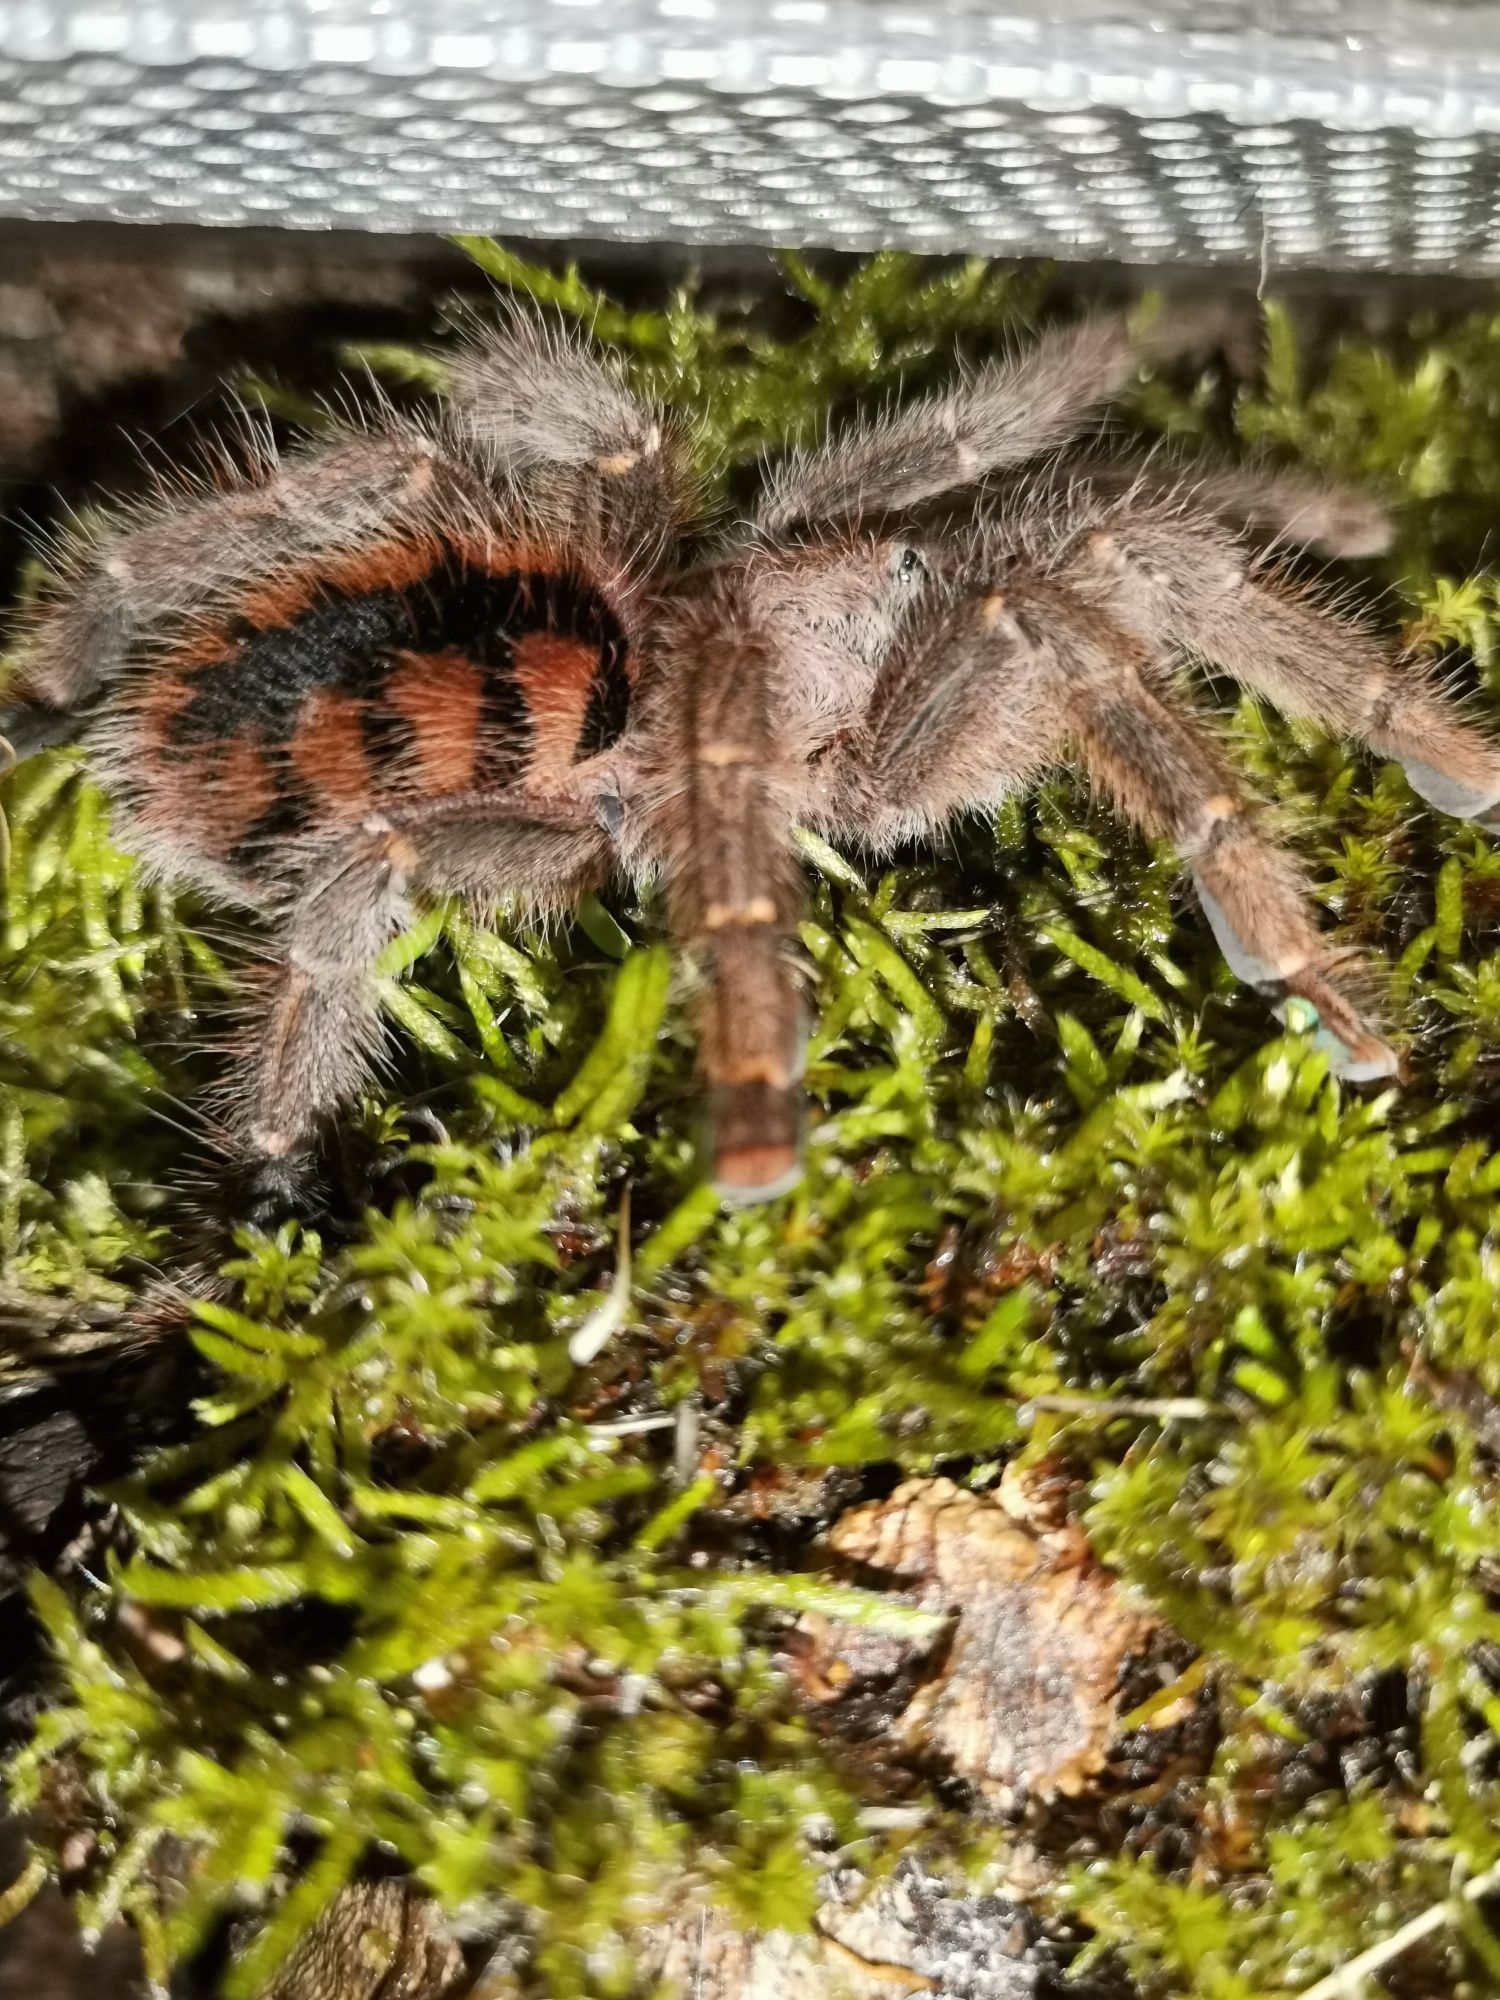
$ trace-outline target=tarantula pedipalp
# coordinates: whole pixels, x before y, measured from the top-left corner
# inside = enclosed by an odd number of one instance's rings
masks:
[[[1386,1077],[1397,1060],[1352,999],[1348,960],[1323,939],[1290,860],[1262,835],[1212,730],[1181,693],[1180,663],[1208,661],[1272,702],[1399,758],[1416,790],[1442,812],[1500,822],[1500,754],[1407,660],[1258,561],[1231,521],[1330,543],[1369,544],[1371,510],[1277,474],[1190,475],[1061,457],[1139,365],[1125,322],[1108,318],[1046,333],[1019,359],[985,365],[954,388],[773,467],[752,519],[711,533],[699,520],[690,438],[678,421],[633,396],[609,362],[519,315],[453,360],[448,401],[430,426],[391,416],[215,489],[153,504],[75,542],[24,637],[21,701],[0,724],[23,742],[55,734],[58,711],[97,700],[96,755],[125,831],[151,868],[271,917],[280,943],[234,1079],[234,1127],[261,1204],[273,1208],[293,1192],[320,1119],[355,1090],[379,1035],[371,966],[415,897],[452,893],[544,911],[562,909],[614,871],[664,870],[674,932],[702,967],[700,1030],[716,1185],[733,1197],[771,1195],[796,1176],[802,1005],[789,949],[801,902],[792,836],[798,823],[879,849],[998,799],[1073,756],[1137,826],[1175,841],[1232,970],[1271,995],[1310,1003],[1347,1077]]]

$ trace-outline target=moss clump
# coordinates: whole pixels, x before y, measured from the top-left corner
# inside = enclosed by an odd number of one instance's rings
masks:
[[[872,879],[812,842],[806,947],[819,975],[809,1176],[775,1207],[725,1215],[698,1188],[690,1054],[654,907],[625,901],[545,938],[437,910],[384,967],[403,1064],[345,1130],[357,1192],[324,1229],[242,1241],[232,1306],[202,1306],[192,1338],[219,1373],[196,1442],[158,1455],[117,1492],[124,1535],[105,1575],[36,1582],[57,1691],[12,1775],[23,1802],[70,1784],[97,1836],[85,1912],[133,1914],[159,1974],[231,1911],[262,1915],[224,1990],[249,1995],[378,1840],[470,1927],[520,1926],[537,1995],[633,1994],[632,1931],[686,1895],[783,1924],[809,1913],[818,1852],[847,1843],[873,1867],[893,1851],[862,1814],[872,1779],[833,1765],[801,1725],[765,1642],[777,1614],[807,1606],[883,1621],[903,1614],[800,1572],[813,1516],[763,1534],[728,1499],[754,1468],[953,1469],[983,1484],[1007,1456],[1060,1459],[1090,1481],[1085,1520],[1099,1548],[1209,1660],[1221,1735],[1178,1852],[1132,1853],[1103,1818],[1041,1896],[1155,1991],[1239,2000],[1296,1990],[1500,1859],[1491,1689],[1500,1498],[1479,1429],[1500,1386],[1493,1104],[1500,1063],[1500,856],[1478,832],[1420,814],[1398,773],[1242,704],[1227,724],[1348,932],[1391,959],[1413,1040],[1411,1088],[1373,1098],[1339,1088],[1319,1053],[1233,986],[1168,854],[1131,842],[1064,781]],[[108,847],[98,799],[71,756],[49,755],[11,780],[12,890],[0,1011],[6,1100],[0,1240],[12,1289],[123,1294],[182,1247],[161,1206],[163,1103],[201,1081],[170,1026],[223,984],[215,951]],[[1261,386],[1143,384],[1138,424],[1381,482],[1402,506],[1401,542],[1380,578],[1410,633],[1496,686],[1500,580],[1478,565],[1500,490],[1500,320],[1424,325],[1385,351],[1348,343],[1314,376],[1275,310]],[[1008,336],[1042,308],[1043,278],[883,256],[838,285],[787,261],[806,325],[780,341],[685,298],[638,313],[476,242],[490,274],[590,322],[655,392],[695,411],[718,475],[814,426],[831,405],[921,379]],[[1401,1676],[1421,1708],[1420,1749],[1341,1767],[1328,1748],[1357,1674]],[[1425,1943],[1426,1992],[1494,1963],[1491,1936],[1471,1917]],[[158,1910],[151,1855],[171,1835],[199,1853],[184,1894]],[[622,1330],[581,1370],[567,1344],[612,1289]],[[441,359],[366,349],[392,379],[430,385]],[[630,1273],[618,1272],[616,1233],[627,1186]]]

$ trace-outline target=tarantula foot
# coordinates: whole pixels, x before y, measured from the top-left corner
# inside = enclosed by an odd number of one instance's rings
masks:
[[[761,1082],[723,1085],[713,1093],[711,1140],[713,1189],[724,1202],[738,1206],[774,1199],[792,1190],[802,1178],[802,1109],[799,1097],[787,1088]]]
[[[802,1179],[803,1163],[797,1153],[780,1146],[718,1155],[714,1163],[713,1188],[720,1199],[730,1206],[745,1206],[775,1199],[793,1190]]]
[[[1347,1083],[1375,1083],[1398,1079],[1401,1061],[1396,1051],[1368,1028],[1349,1001],[1324,979],[1310,972],[1284,983],[1285,998],[1275,1007],[1276,1014],[1290,1026],[1305,1025],[1292,1017],[1292,1009],[1300,1003],[1300,1009],[1311,1015],[1314,1045],[1328,1055],[1333,1073]]]
[[[288,1156],[254,1155],[235,1163],[227,1177],[226,1208],[234,1223],[270,1234],[286,1222],[311,1219],[320,1209],[310,1157],[305,1154]]]
[[[1455,818],[1471,819],[1491,829],[1500,828],[1500,796],[1490,791],[1480,791],[1451,774],[1413,757],[1402,759],[1403,768],[1408,781],[1421,798],[1438,812]]]
[[[1348,560],[1368,559],[1388,553],[1396,532],[1390,509],[1372,495],[1349,489],[1331,489],[1296,518],[1295,537],[1337,558]]]
[[[1324,1025],[1320,1018],[1314,1034],[1314,1044],[1328,1055],[1333,1073],[1343,1082],[1359,1084],[1400,1081],[1400,1059],[1396,1051],[1378,1037],[1366,1034],[1352,1047]]]
[[[1283,974],[1274,963],[1254,951],[1237,932],[1221,902],[1208,889],[1200,872],[1194,878],[1199,900],[1225,959],[1237,978],[1268,996],[1279,1019],[1288,1020],[1288,1003],[1299,1002],[1312,1014],[1315,1043],[1328,1054],[1334,1074],[1349,1082],[1372,1082],[1396,1078],[1401,1068],[1398,1054],[1369,1028],[1354,1005],[1323,972],[1310,965],[1293,974]]]

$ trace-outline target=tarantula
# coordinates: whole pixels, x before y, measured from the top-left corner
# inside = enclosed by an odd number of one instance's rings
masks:
[[[24,635],[19,701],[0,722],[23,749],[57,734],[62,712],[95,699],[94,751],[124,832],[152,870],[268,916],[279,941],[234,1075],[234,1140],[262,1202],[291,1200],[319,1123],[358,1086],[380,1034],[370,968],[416,896],[451,894],[557,912],[616,871],[664,871],[672,928],[701,968],[699,1029],[716,1186],[742,1199],[781,1191],[797,1174],[803,1027],[792,942],[801,902],[793,836],[799,824],[880,850],[1000,799],[1071,756],[1147,834],[1172,838],[1233,972],[1274,998],[1307,1001],[1347,1078],[1391,1076],[1397,1059],[1354,1000],[1350,961],[1322,937],[1292,861],[1263,835],[1213,731],[1179,685],[1183,662],[1207,662],[1270,701],[1399,759],[1417,793],[1441,811],[1500,825],[1500,755],[1409,660],[1275,571],[1263,544],[1287,535],[1348,553],[1381,537],[1371,506],[1276,474],[1191,472],[1065,455],[1141,360],[1123,318],[1046,331],[1026,353],[979,367],[945,393],[852,428],[771,467],[749,520],[705,526],[689,431],[582,344],[519,314],[451,358],[446,403],[429,423],[388,413],[292,456],[154,502],[74,539]],[[1145,344],[1157,356],[1174,348],[1170,325]]]

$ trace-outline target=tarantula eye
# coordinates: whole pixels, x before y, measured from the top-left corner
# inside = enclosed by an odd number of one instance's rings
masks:
[[[894,564],[894,573],[898,580],[912,584],[927,572],[927,565],[918,551],[911,548],[901,550]]]

